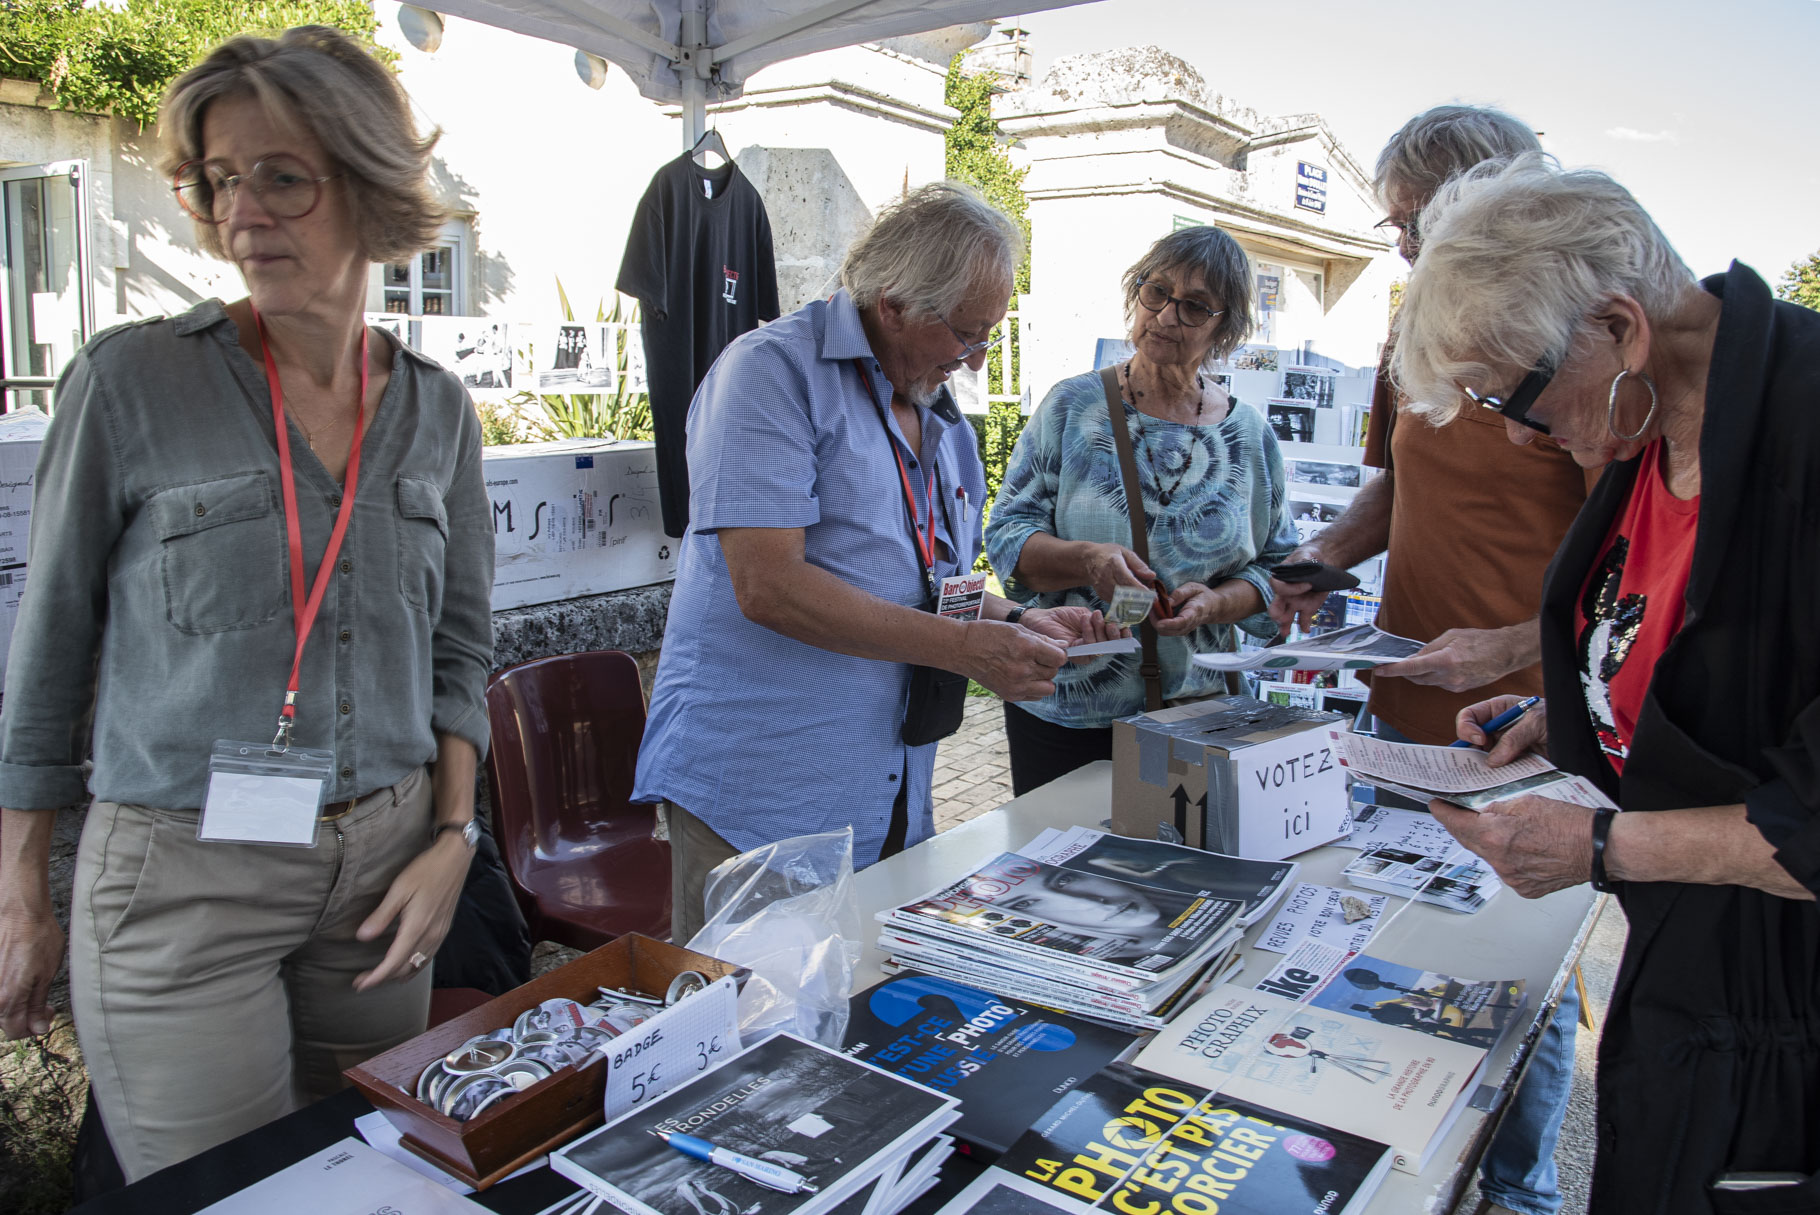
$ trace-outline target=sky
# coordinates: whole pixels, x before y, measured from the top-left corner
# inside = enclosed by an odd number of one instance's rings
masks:
[[[1500,106],[1530,123],[1562,164],[1608,171],[1637,196],[1697,275],[1719,272],[1737,257],[1775,286],[1789,266],[1820,247],[1820,0],[1525,0],[1497,5],[1466,0],[1396,0],[1387,4],[1328,0],[1100,0],[1018,19],[1029,32],[1038,81],[1058,57],[1117,47],[1155,45],[1191,63],[1215,93],[1265,114],[1319,113],[1368,174],[1384,141],[1411,116],[1439,103],[1462,102]]]

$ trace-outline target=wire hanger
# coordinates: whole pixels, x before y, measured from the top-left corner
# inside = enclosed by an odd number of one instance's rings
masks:
[[[706,154],[710,152],[718,154],[724,163],[730,163],[732,159],[725,142],[715,127],[709,126],[703,132],[690,151],[690,157],[698,157],[702,167],[707,168]]]

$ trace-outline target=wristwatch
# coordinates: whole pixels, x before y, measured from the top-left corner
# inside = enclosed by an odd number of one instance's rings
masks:
[[[432,834],[432,844],[436,843],[445,832],[459,832],[464,842],[470,850],[476,848],[480,833],[478,818],[471,817],[460,823],[443,823],[436,826]]]
[[[1009,624],[1018,624],[1028,609],[1024,606],[1014,606],[1008,612],[1003,621]]]

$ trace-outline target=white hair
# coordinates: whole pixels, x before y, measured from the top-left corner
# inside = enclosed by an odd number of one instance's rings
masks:
[[[840,269],[840,279],[859,308],[870,308],[886,297],[913,314],[945,318],[980,287],[1002,282],[1008,293],[1024,243],[1019,227],[969,186],[951,181],[920,186],[883,210],[871,228],[851,245]]]
[[[1406,191],[1416,200],[1427,200],[1446,180],[1489,160],[1508,158],[1542,150],[1538,137],[1526,123],[1499,109],[1461,104],[1437,106],[1409,120],[1386,144],[1376,162],[1373,185],[1380,202],[1390,206],[1392,192]]]
[[[1423,252],[1411,275],[1398,317],[1393,376],[1415,410],[1437,426],[1452,419],[1463,404],[1461,385],[1489,392],[1510,391],[1510,369],[1563,364],[1591,314],[1609,300],[1627,296],[1658,322],[1675,316],[1695,278],[1636,198],[1609,176],[1594,170],[1563,170],[1538,153],[1487,164],[1448,181],[1422,213]]]

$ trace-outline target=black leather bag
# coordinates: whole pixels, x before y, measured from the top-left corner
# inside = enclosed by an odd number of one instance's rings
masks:
[[[904,720],[901,731],[902,741],[909,746],[920,746],[936,742],[955,733],[963,722],[969,679],[964,675],[929,666],[914,666],[912,670]]]

